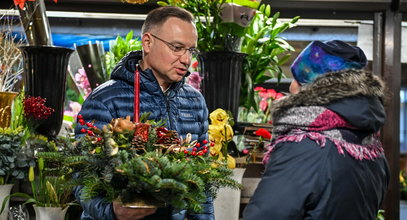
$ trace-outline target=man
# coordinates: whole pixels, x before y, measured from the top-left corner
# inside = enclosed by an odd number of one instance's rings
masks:
[[[152,112],[149,119],[158,120],[162,119],[166,121],[166,125],[169,129],[176,130],[180,136],[184,136],[188,133],[192,133],[192,139],[202,140],[207,139],[208,119],[208,111],[203,96],[189,85],[184,83],[185,77],[189,75],[188,69],[191,63],[191,58],[199,52],[196,48],[198,35],[194,22],[193,16],[186,10],[176,7],[160,7],[149,13],[142,28],[142,52],[131,52],[118,63],[111,75],[111,80],[97,87],[84,103],[80,113],[86,121],[96,120],[95,126],[101,127],[115,118],[133,116],[134,107],[134,75],[137,67],[140,73],[140,112]],[[184,219],[185,215],[193,219],[213,219],[213,204],[211,198],[204,204],[204,213],[187,215],[184,210],[179,213],[173,213],[168,207],[164,209],[134,209],[123,207],[117,202],[109,203],[101,198],[96,198],[89,201],[80,201],[84,210],[81,219],[115,219],[119,220],[150,219],[158,220],[163,219]],[[75,191],[76,198],[80,200],[80,186]],[[78,125],[75,131],[79,136],[82,126]]]
[[[383,100],[385,96],[383,83],[378,77],[369,72],[362,70],[368,61],[361,49],[340,41],[325,42],[315,41],[306,47],[293,63],[291,70],[295,79],[290,87],[291,95],[276,101],[273,107],[273,139],[263,162],[267,163],[263,176],[244,213],[244,220],[264,220],[268,219],[289,220],[375,220],[389,182],[388,168],[381,144],[378,138],[378,132],[385,119]]]

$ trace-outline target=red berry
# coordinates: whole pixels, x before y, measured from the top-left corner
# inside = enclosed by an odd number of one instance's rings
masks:
[[[204,146],[203,149],[208,149],[208,147],[206,146]]]
[[[87,122],[86,125],[87,126],[90,128],[94,127],[93,126],[93,124],[89,122]]]
[[[195,147],[191,150],[196,151],[197,151],[197,148]]]
[[[82,133],[86,133],[88,131],[84,128],[82,128],[81,131]]]
[[[99,137],[98,136],[97,141],[101,142],[99,141],[102,141],[102,139],[103,138]]]
[[[198,153],[199,156],[203,156],[205,154],[201,151],[199,152]]]
[[[189,151],[188,150],[184,150],[184,154],[189,154]]]
[[[82,115],[78,115],[77,118],[79,119],[83,119],[83,116]]]
[[[196,154],[196,151],[194,151],[190,154],[193,156],[196,156],[197,152]]]
[[[216,144],[213,142],[211,142],[210,145],[212,147]]]
[[[200,148],[199,147],[202,145],[200,143],[196,143],[196,147]]]
[[[202,142],[203,144],[207,144],[208,142],[205,138]]]
[[[241,152],[244,154],[248,154],[249,152],[249,150],[245,149]]]
[[[82,119],[80,119],[79,122],[82,126],[83,125],[85,124],[85,121]]]
[[[204,153],[206,154],[208,151],[207,149],[204,149],[203,152]]]
[[[87,131],[87,132],[89,136],[94,136],[94,133],[90,130]]]

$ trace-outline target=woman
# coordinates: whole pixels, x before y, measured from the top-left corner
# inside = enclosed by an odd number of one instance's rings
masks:
[[[244,220],[260,220],[264,219],[281,220],[312,219],[337,220],[374,220],[384,196],[388,183],[388,167],[379,138],[378,132],[385,119],[385,113],[383,105],[384,96],[384,85],[378,77],[362,69],[367,65],[366,57],[361,49],[340,41],[332,41],[326,42],[314,41],[305,48],[293,63],[291,70],[295,79],[290,86],[291,95],[276,101],[273,108],[273,139],[263,161],[267,165],[262,179],[244,213]]]

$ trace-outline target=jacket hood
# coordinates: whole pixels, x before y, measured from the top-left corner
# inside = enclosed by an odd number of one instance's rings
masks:
[[[272,110],[274,118],[289,108],[301,106],[324,106],[340,115],[348,122],[359,130],[371,132],[378,131],[385,121],[385,112],[382,101],[385,99],[384,90],[384,83],[376,76],[371,73],[362,70],[350,69],[329,73],[318,78],[312,83],[303,87],[301,91],[297,94],[288,96],[278,100],[274,104]]]
[[[134,74],[137,65],[142,58],[142,51],[133,51],[128,53],[125,57],[122,58],[113,70],[111,74],[111,80],[120,80],[124,81],[129,84],[134,84]],[[143,70],[139,69],[142,77],[146,80],[150,82],[157,82],[157,81],[151,69],[147,69],[143,71]],[[185,82],[185,78],[191,74],[188,71],[184,78],[180,82],[174,83],[171,85],[170,89],[174,89],[176,90],[182,87]],[[147,87],[148,90],[154,90],[157,88],[151,88]]]

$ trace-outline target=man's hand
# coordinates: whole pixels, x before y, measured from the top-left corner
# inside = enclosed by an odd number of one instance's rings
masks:
[[[156,209],[150,208],[133,208],[123,207],[121,203],[117,201],[114,201],[113,204],[113,210],[117,220],[136,220],[141,219],[156,212]]]

